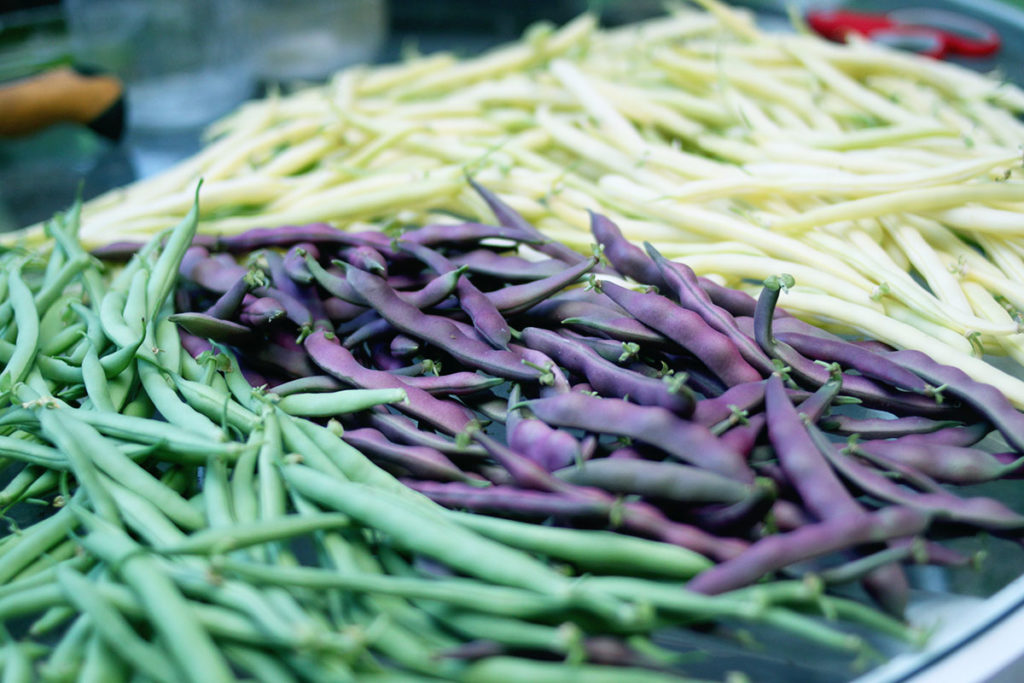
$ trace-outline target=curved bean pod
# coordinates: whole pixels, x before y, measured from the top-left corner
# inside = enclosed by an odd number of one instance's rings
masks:
[[[549,424],[583,429],[597,433],[616,434],[656,446],[675,458],[748,483],[754,480],[753,473],[740,455],[724,446],[703,426],[682,420],[669,411],[659,407],[635,405],[619,399],[599,398],[573,392],[528,402],[530,409],[540,418]]]

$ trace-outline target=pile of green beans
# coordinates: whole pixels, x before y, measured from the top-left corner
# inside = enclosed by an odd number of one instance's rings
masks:
[[[677,681],[687,669],[652,639],[662,628],[754,625],[779,629],[816,647],[848,653],[851,663],[875,651],[854,629],[867,625],[887,638],[913,643],[919,635],[893,619],[822,592],[813,582],[768,584],[715,597],[686,592],[678,582],[708,565],[695,555],[691,567],[652,564],[656,542],[593,531],[556,529],[511,521],[471,524],[396,481],[328,428],[287,411],[290,403],[250,388],[233,362],[201,364],[182,348],[170,301],[181,260],[196,231],[197,210],[143,248],[118,272],[106,272],[77,242],[78,206],[48,222],[48,252],[4,252],[0,297],[0,508],[6,528],[0,540],[0,660],[3,681],[125,681],[568,680]],[[333,393],[335,414],[402,399],[402,391]]]

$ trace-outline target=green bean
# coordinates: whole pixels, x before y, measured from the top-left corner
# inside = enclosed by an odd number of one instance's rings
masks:
[[[44,336],[41,340],[40,353],[49,356],[54,356],[63,352],[77,342],[81,342],[88,346],[85,335],[87,328],[84,323],[74,323],[69,325],[53,336],[49,337]]]
[[[30,290],[21,278],[21,262],[14,265],[8,272],[9,297],[12,304],[17,333],[14,352],[0,374],[0,391],[10,391],[15,384],[24,380],[36,355],[39,339],[39,316]]]
[[[99,308],[99,315],[104,334],[120,348],[133,346],[142,338],[141,331],[139,334],[129,326],[124,319],[122,312],[125,306],[126,297],[123,292],[111,289],[104,296]]]
[[[294,647],[298,644],[294,637],[275,638],[256,626],[254,622],[236,611],[224,607],[192,601],[190,605],[201,625],[216,637],[263,647]],[[146,612],[141,602],[131,590],[124,586],[112,583],[102,583],[95,586],[102,596],[119,610],[133,619],[145,618]]]
[[[507,545],[572,563],[584,571],[597,571],[606,573],[643,574],[683,579],[691,578],[699,572],[711,566],[711,562],[702,556],[679,546],[626,536],[612,532],[564,529],[454,511],[446,514],[456,522],[494,540]]]
[[[331,417],[366,410],[377,405],[401,402],[406,400],[406,392],[402,389],[350,389],[335,392],[290,394],[279,399],[277,405],[281,410],[293,416],[312,417]]]
[[[112,480],[108,480],[108,487],[127,525],[151,546],[171,545],[183,542],[187,537],[153,502],[133,490],[120,485]]]
[[[46,470],[35,479],[22,494],[22,499],[27,500],[35,498],[41,498],[53,492],[59,485],[60,479],[63,473],[55,470]]]
[[[284,516],[286,507],[286,497],[284,485],[278,469],[284,455],[282,448],[283,440],[277,412],[269,406],[262,412],[262,419],[265,435],[259,450],[257,463],[258,473],[258,488],[259,518],[264,521],[276,519]]]
[[[131,365],[136,356],[140,353],[143,339],[139,338],[138,340],[123,347],[117,349],[99,358],[107,379],[115,377],[126,371]]]
[[[226,657],[239,669],[248,673],[261,683],[291,683],[299,680],[278,658],[257,649],[240,645],[222,645]]]
[[[89,266],[95,264],[95,259],[84,251],[70,258],[52,278],[44,278],[44,283],[34,296],[34,301],[38,310],[45,311],[59,299],[73,280]]]
[[[675,674],[665,673],[647,669],[599,665],[573,665],[514,657],[498,656],[479,660],[468,667],[459,679],[465,683],[491,683],[495,681],[529,681],[533,683],[620,683],[627,681],[634,683],[695,683],[697,679],[683,678]]]
[[[226,466],[223,460],[212,457],[207,460],[207,464],[204,472],[203,491],[204,495],[203,499],[209,530],[219,530],[233,527],[235,523]]]
[[[130,415],[75,409],[70,409],[69,413],[79,420],[92,426],[106,436],[132,442],[158,445],[164,451],[178,454],[189,458],[188,462],[202,464],[209,455],[231,459],[235,459],[244,446],[236,443],[223,443],[221,439],[214,441],[205,440],[200,436],[191,434],[171,424]]]
[[[47,570],[75,556],[77,545],[72,539],[67,539],[59,544],[55,547],[41,554],[33,563],[28,566],[17,575],[14,580],[17,581],[28,579],[34,575]]]
[[[212,442],[220,442],[226,440],[224,432],[207,417],[180,399],[159,367],[150,362],[141,359],[137,366],[142,386],[158,412],[170,423]]]
[[[209,386],[185,379],[179,376],[174,376],[173,381],[189,405],[211,420],[216,420],[240,430],[246,435],[259,425],[259,417],[235,401],[229,393],[220,392]]]
[[[832,629],[817,622],[785,609],[767,606],[763,602],[747,600],[725,594],[718,596],[706,596],[682,589],[677,585],[621,577],[593,577],[586,580],[593,586],[610,594],[645,602],[666,613],[685,616],[700,621],[722,618],[732,618],[753,622],[769,624],[818,644],[842,651],[858,651],[864,649],[864,643],[859,637]]]
[[[82,377],[88,395],[94,407],[99,410],[113,412],[117,410],[111,400],[107,378],[95,349],[90,347],[86,353],[82,363]]]
[[[346,479],[389,491],[403,497],[412,503],[421,505],[424,509],[433,512],[439,510],[430,500],[401,483],[392,475],[375,464],[357,449],[348,444],[328,428],[309,420],[296,420],[296,424],[331,460],[342,473]]]
[[[51,233],[55,241],[61,248],[68,258],[74,258],[82,254],[86,253],[77,239],[78,230],[80,226],[80,219],[82,202],[77,200],[64,215],[61,226],[54,224]],[[90,259],[89,264],[81,272],[81,278],[90,303],[97,307],[104,291],[104,287],[97,263],[94,259]]]
[[[491,585],[467,579],[434,579],[365,574],[346,574],[308,567],[276,567],[225,559],[219,565],[224,572],[238,576],[248,582],[271,585],[290,585],[321,589],[334,588],[414,599],[432,600],[510,617],[531,618],[559,613],[569,608],[569,601],[522,589]]]
[[[632,608],[615,600],[609,600],[573,585],[562,575],[526,554],[490,540],[438,516],[424,514],[419,507],[391,493],[356,483],[332,480],[305,466],[290,465],[283,468],[285,479],[304,495],[321,504],[352,516],[354,520],[389,536],[397,546],[432,557],[457,570],[497,584],[526,588],[560,600],[571,599],[615,621],[630,620],[636,617]]]
[[[295,419],[283,411],[277,410],[279,424],[285,448],[300,456],[303,462],[316,470],[335,478],[344,479],[345,475],[328,456],[301,428],[302,420]]]
[[[142,338],[145,334],[146,327],[151,317],[147,306],[146,293],[150,273],[144,268],[140,268],[134,275],[126,295],[124,305],[120,315],[125,324],[132,332],[135,338]]]
[[[177,326],[165,317],[160,317],[153,327],[153,338],[156,348],[160,350],[157,356],[161,362],[161,367],[175,375],[181,374],[181,363],[182,349],[178,332]]]
[[[35,442],[9,436],[0,435],[0,456],[23,462],[32,464],[51,469],[65,470],[69,467],[66,457],[59,451],[49,446]]]
[[[36,467],[28,465],[20,470],[7,484],[0,492],[0,509],[7,506],[22,499],[29,486],[43,473]]]
[[[156,680],[171,683],[177,678],[172,675],[172,664],[160,649],[140,638],[121,613],[101,596],[95,589],[92,582],[70,568],[62,568],[58,573],[58,582],[69,601],[85,614],[89,614],[99,635],[106,643],[108,647],[139,672]]]
[[[138,552],[139,546],[122,531],[104,522],[78,506],[74,506],[75,513],[89,529],[89,534],[82,540],[82,544],[106,563],[118,567],[118,572],[139,598],[155,631],[162,637],[173,658],[191,680],[228,682],[233,680],[229,667],[215,646],[208,632],[201,626],[186,600],[158,564],[149,557]]]
[[[218,352],[218,358],[223,359],[227,365],[223,372],[223,377],[228,389],[237,402],[253,413],[259,412],[259,402],[254,395],[254,389],[245,378],[239,366],[235,355],[224,346],[214,343],[214,347]]]
[[[288,516],[270,521],[256,521],[248,523],[239,523],[223,528],[211,528],[191,534],[186,540],[173,545],[162,547],[158,550],[164,555],[187,554],[219,554],[259,544],[290,540],[317,531],[348,526],[351,522],[347,516],[339,513],[319,513],[314,515]]]
[[[4,662],[2,683],[31,683],[34,679],[32,660],[28,653],[26,645],[10,639],[4,647]]]
[[[70,605],[59,605],[50,608],[34,621],[28,630],[29,636],[38,637],[44,635],[59,627],[75,617],[78,613],[77,609]]]
[[[95,629],[86,645],[85,655],[81,669],[78,673],[77,679],[78,683],[119,683],[128,680],[128,675],[123,662],[108,646]]]
[[[54,582],[58,567],[66,565],[81,571],[92,565],[94,559],[82,554],[76,556],[26,577],[7,582],[0,586],[0,599],[27,589]]]
[[[53,649],[45,662],[39,666],[41,677],[47,681],[71,681],[79,670],[84,656],[85,646],[92,633],[92,626],[91,619],[86,615],[80,614],[66,631]]]
[[[566,654],[582,645],[582,632],[576,625],[568,622],[560,626],[553,626],[528,622],[521,620],[467,611],[459,611],[446,606],[435,607],[423,606],[437,619],[466,638],[489,640],[514,648],[546,651]]]
[[[246,448],[236,461],[230,475],[230,487],[234,518],[241,523],[253,522],[258,518],[259,510],[259,502],[256,490],[256,468],[260,449],[264,436],[263,428],[259,427],[251,432]]]
[[[67,294],[60,297],[44,308],[37,305],[37,309],[40,313],[39,329],[40,341],[40,350],[47,346],[55,336],[66,333],[72,327],[66,319],[68,312],[74,313],[70,308],[71,304],[79,299],[78,294]],[[64,346],[61,351],[79,339],[80,335],[76,333],[68,340],[63,342]],[[78,330],[84,329],[84,325],[79,324]]]
[[[199,213],[198,195],[201,182],[196,187],[195,199],[191,208],[185,216],[170,232],[161,252],[151,270],[146,289],[147,318],[153,319],[174,287],[181,258],[190,245],[197,229]]]
[[[86,339],[91,347],[97,349],[97,353],[106,347],[108,340],[103,330],[103,326],[100,317],[96,312],[80,303],[73,302],[70,304],[72,309],[84,322],[86,326]]]
[[[79,430],[73,430],[68,419],[53,409],[43,408],[37,409],[40,423],[44,436],[58,447],[67,457],[70,466],[80,487],[86,494],[93,507],[101,517],[114,525],[120,525],[120,516],[109,492],[103,484],[93,458],[97,453],[91,451],[91,445],[80,440]]]
[[[35,614],[55,605],[65,605],[67,602],[56,583],[49,583],[6,596],[0,600],[0,624],[15,617]]]

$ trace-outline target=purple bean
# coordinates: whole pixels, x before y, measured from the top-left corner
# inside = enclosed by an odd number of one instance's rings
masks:
[[[597,260],[592,258],[564,269],[560,272],[546,278],[521,284],[508,286],[484,293],[498,311],[505,315],[516,315],[549,298],[577,280],[592,269],[597,264]]]
[[[591,231],[597,243],[603,246],[603,253],[614,268],[620,273],[638,282],[664,289],[666,284],[656,263],[641,249],[625,238],[616,224],[605,216],[589,211]]]
[[[381,253],[372,247],[365,245],[360,245],[342,250],[341,255],[343,261],[355,267],[378,275],[382,277],[387,277],[388,273],[388,268],[387,263]]]
[[[357,316],[349,322],[356,324],[354,331],[343,339],[341,343],[345,348],[352,349],[367,341],[394,331],[391,323],[380,317],[375,310],[371,309],[364,315]],[[343,324],[336,329],[342,334],[348,327]]]
[[[529,319],[544,322],[550,327],[562,324],[583,329],[585,332],[596,331],[610,338],[620,341],[659,345],[666,343],[666,338],[635,319],[610,307],[590,302],[554,297],[532,307],[524,313]]]
[[[838,363],[846,370],[853,369],[865,376],[884,382],[902,390],[929,395],[934,389],[916,375],[894,363],[887,361],[885,357],[844,341],[827,339],[821,337],[789,332],[780,332],[775,335],[777,340],[789,345],[802,355],[813,360]]]
[[[490,191],[470,179],[469,182],[474,189],[486,202],[501,226],[515,229],[526,234],[535,236],[540,241],[533,246],[536,250],[561,261],[571,264],[577,263],[585,258],[581,254],[562,244],[548,239],[537,229]]]
[[[232,286],[236,282],[247,274],[249,268],[235,263],[232,259],[229,264],[226,259],[220,258],[215,253],[209,257],[195,263],[187,273],[182,273],[185,278],[190,280],[213,292],[220,294],[226,293]]]
[[[195,281],[193,274],[197,266],[208,259],[210,254],[206,248],[199,246],[191,246],[185,252],[179,266],[179,274],[184,278],[191,281]]]
[[[982,449],[957,446],[899,443],[900,440],[888,441],[860,441],[848,447],[853,454],[896,466],[906,466],[935,480],[951,484],[964,485],[983,483],[1001,478],[1021,468],[1024,461],[1015,458],[1014,462],[1007,464],[991,453]]]
[[[505,426],[507,443],[510,449],[530,459],[546,471],[551,472],[583,460],[582,446],[574,436],[563,430],[554,428],[540,420],[523,415],[523,409],[514,407],[520,402],[520,388],[516,384],[509,393]]]
[[[363,313],[368,310],[365,306],[351,303],[340,298],[332,296],[328,296],[322,300],[324,311],[330,321],[338,323],[350,320]]]
[[[536,232],[526,232],[518,228],[469,222],[452,224],[429,224],[402,234],[401,240],[428,246],[443,244],[450,245],[475,244],[485,239],[497,238],[526,243],[540,243],[546,239]]]
[[[606,360],[586,345],[548,330],[529,326],[522,331],[522,339],[525,344],[550,356],[553,360],[573,373],[584,376],[589,384],[600,394],[622,398],[627,396],[639,404],[659,406],[684,416],[689,415],[694,408],[695,398],[684,386],[675,389],[667,382],[642,376]]]
[[[878,543],[919,534],[927,529],[931,520],[930,515],[919,510],[900,506],[892,506],[873,512],[840,517],[801,527],[793,531],[768,536],[756,542],[740,555],[704,571],[686,585],[686,589],[703,594],[719,594],[751,584],[766,575],[795,563],[819,557],[846,548],[871,543]]]
[[[495,278],[503,282],[531,281],[559,274],[565,267],[565,263],[555,259],[532,261],[517,256],[501,255],[487,249],[478,249],[463,254],[453,255],[449,258],[453,264],[465,267],[471,273]]]
[[[450,321],[444,318],[425,314],[414,306],[404,301],[380,278],[353,268],[348,271],[347,277],[360,294],[372,305],[375,310],[397,330],[432,343],[464,364],[500,377],[524,381],[537,381],[540,372],[523,364],[520,356],[510,351],[492,348],[487,344],[466,336]]]
[[[777,488],[772,480],[758,477],[746,498],[731,504],[707,506],[690,511],[686,518],[700,528],[719,534],[734,535],[746,535],[754,525],[762,521],[773,508],[777,494]]]
[[[408,358],[413,356],[421,350],[421,346],[419,341],[407,335],[401,334],[397,334],[390,340],[389,349],[392,355],[399,358]]]
[[[549,473],[582,459],[582,450],[579,441],[566,431],[553,428],[540,420],[532,418],[526,418],[515,421],[514,426],[508,428],[507,435],[508,444],[511,449],[527,457]]]
[[[573,498],[544,492],[525,490],[517,487],[497,485],[483,488],[460,483],[447,483],[402,479],[403,483],[445,507],[489,514],[505,514],[537,518],[554,517],[561,520],[592,519],[608,519],[611,511],[608,505],[601,501],[583,498]]]
[[[505,379],[498,377],[491,377],[475,372],[459,372],[441,375],[406,376],[392,371],[401,381],[409,386],[416,387],[435,395],[463,395],[477,393],[504,383]]]
[[[183,348],[194,358],[196,358],[205,352],[212,351],[213,347],[209,340],[199,336],[194,335],[186,331],[182,330],[179,335]]]
[[[229,319],[235,317],[246,295],[253,288],[266,285],[266,279],[261,270],[251,269],[240,278],[204,312],[208,315],[215,318]]]
[[[267,325],[281,317],[285,316],[285,310],[278,300],[272,297],[253,297],[251,301],[243,305],[239,318],[242,323],[253,328],[261,327]]]
[[[270,228],[257,228],[235,235],[214,238],[213,248],[233,252],[248,252],[271,247],[289,247],[295,244],[305,242],[317,244],[335,244],[356,246],[367,245],[386,249],[390,242],[390,238],[378,231],[347,232],[324,223],[314,223],[300,226],[288,225]]]
[[[772,372],[775,367],[756,342],[739,329],[732,315],[722,307],[715,305],[700,286],[695,273],[683,263],[669,261],[649,244],[645,243],[645,248],[660,269],[667,288],[675,294],[682,306],[698,314],[712,328],[732,340],[742,357],[762,375],[766,375]]]
[[[917,434],[933,433],[943,429],[959,425],[957,421],[945,420],[937,420],[920,416],[910,416],[882,418],[875,417],[857,418],[841,414],[834,414],[823,418],[818,422],[822,429],[841,436],[857,435],[866,439],[882,439]],[[983,437],[988,431],[987,427],[985,431],[979,438]]]
[[[828,381],[829,370],[824,366],[806,357],[787,343],[775,337],[773,330],[773,315],[780,292],[790,277],[772,277],[766,279],[759,298],[754,320],[755,335],[757,342],[766,352],[790,368],[791,373],[816,387]],[[860,399],[868,405],[898,412],[909,410],[918,415],[935,416],[948,414],[951,410],[928,395],[918,395],[904,391],[890,390],[868,377],[860,375],[848,375],[844,377],[843,390],[844,394]],[[896,367],[896,364],[883,362],[887,367]],[[934,393],[925,386],[924,393]]]
[[[320,258],[319,251],[315,244],[308,242],[303,242],[294,245],[288,249],[283,259],[283,269],[289,278],[295,282],[307,285],[313,283],[313,277],[306,263],[307,256],[315,260]]]
[[[675,458],[745,482],[753,482],[753,473],[739,454],[725,447],[705,427],[681,419],[663,408],[651,406],[638,406],[619,399],[599,398],[573,392],[528,402],[530,409],[542,420],[556,426],[578,428],[593,432],[625,436],[656,446]]]
[[[308,329],[312,328],[315,320],[314,313],[308,308],[304,302],[275,287],[257,287],[252,290],[252,294],[261,298],[270,298],[276,301],[284,312],[284,317],[301,329]]]
[[[744,317],[752,317],[756,307],[756,298],[740,290],[720,285],[705,277],[698,277],[698,283],[700,287],[707,295],[711,302],[725,310],[737,318]],[[790,319],[791,317],[784,309],[776,308],[775,313],[776,318]]]
[[[144,242],[126,241],[116,241],[102,245],[91,250],[91,254],[96,257],[106,261],[118,261],[122,262],[127,261],[144,246]]]
[[[1014,512],[996,500],[982,497],[962,498],[940,489],[927,493],[912,492],[894,482],[879,471],[861,463],[852,457],[844,453],[821,432],[811,426],[807,431],[815,439],[818,449],[841,475],[859,489],[875,498],[907,507],[915,508],[931,514],[933,518],[968,524],[989,529],[1020,529],[1024,524],[1024,517]]]
[[[986,417],[991,424],[996,428],[1017,451],[1024,451],[1024,414],[1018,411],[1000,391],[991,385],[980,382],[972,378],[959,368],[940,364],[922,352],[911,350],[900,350],[888,354],[888,359],[913,372],[933,386],[941,388],[942,392],[951,394]]]
[[[749,417],[745,424],[734,426],[718,436],[720,443],[744,457],[748,457],[758,442],[766,424],[766,420],[763,412]]]
[[[695,422],[709,428],[740,413],[741,414],[755,410],[763,404],[765,388],[765,380],[757,380],[734,385],[718,396],[698,401],[690,418]]]
[[[361,428],[344,431],[341,438],[350,445],[359,450],[376,463],[384,463],[400,467],[414,476],[441,481],[471,482],[479,480],[461,470],[442,453],[428,447],[397,444],[387,439],[384,434],[373,428]]]
[[[455,291],[460,306],[483,338],[496,349],[506,349],[511,337],[511,330],[501,313],[487,297],[464,275],[457,279]],[[400,243],[400,247],[413,255],[439,274],[454,270],[454,265],[438,252],[423,246],[414,244]]]
[[[813,524],[813,521],[799,505],[789,500],[779,499],[774,502],[771,511],[771,515],[778,530],[782,532],[792,531],[799,528]]]
[[[284,373],[287,377],[303,377],[318,374],[309,356],[296,340],[294,335],[282,330],[277,330],[272,332],[268,340],[251,346],[247,357],[262,367],[269,367]]]
[[[563,480],[576,485],[597,488],[614,493],[626,495],[635,495],[686,504],[735,503],[742,501],[752,494],[753,487],[704,469],[672,462],[616,458],[601,458],[555,470],[554,475]]]
[[[401,380],[385,372],[373,370],[363,367],[348,350],[341,346],[333,337],[322,331],[315,331],[305,339],[304,345],[314,363],[325,371],[346,383],[358,388],[405,388],[408,401],[395,405],[398,409],[428,423],[449,434],[460,434],[475,420],[472,412],[456,402],[437,399],[426,392],[403,384]]]
[[[782,380],[776,373],[767,380],[765,392],[765,414],[768,436],[774,448],[780,465],[787,479],[796,490],[804,506],[819,519],[825,520],[846,516],[855,516],[863,512],[863,508],[847,490],[820,452],[796,408],[789,399]]]
[[[670,300],[657,294],[635,292],[611,283],[605,283],[601,289],[607,296],[628,311],[641,322],[664,335],[673,342],[696,356],[717,376],[730,386],[763,379],[760,371],[745,360],[740,350],[730,337],[714,329],[697,313],[677,305]]]
[[[172,314],[168,319],[190,333],[203,338],[225,343],[239,343],[253,336],[253,331],[248,327],[242,324],[220,318],[213,317],[205,313],[188,312]]]
[[[423,428],[410,418],[403,415],[388,412],[383,406],[380,410],[373,411],[369,418],[369,424],[392,440],[407,444],[428,447],[449,455],[478,458],[486,456],[486,452],[479,444],[468,443],[464,444]]]

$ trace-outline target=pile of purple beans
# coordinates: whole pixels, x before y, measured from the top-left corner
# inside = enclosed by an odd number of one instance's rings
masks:
[[[217,345],[232,348],[250,384],[281,396],[356,388],[404,388],[408,401],[347,416],[311,415],[344,428],[343,438],[413,488],[448,508],[582,528],[606,528],[684,546],[717,562],[686,584],[693,591],[718,594],[772,577],[793,577],[811,571],[830,583],[859,583],[884,609],[901,615],[908,597],[907,563],[959,566],[969,560],[940,541],[982,532],[1019,540],[1024,517],[992,498],[960,496],[954,488],[1016,475],[1024,452],[1024,417],[998,391],[918,352],[889,348],[875,341],[844,339],[801,321],[775,306],[790,277],[769,277],[758,299],[697,276],[686,266],[631,244],[606,217],[591,215],[596,252],[588,257],[549,240],[490,192],[475,185],[496,216],[496,225],[472,223],[427,225],[392,236],[379,232],[344,232],[323,224],[260,229],[229,237],[198,236],[182,262],[175,315],[187,347],[197,358]],[[1007,453],[976,446],[994,430],[1005,439]],[[112,258],[132,250],[113,244],[99,253]]]

